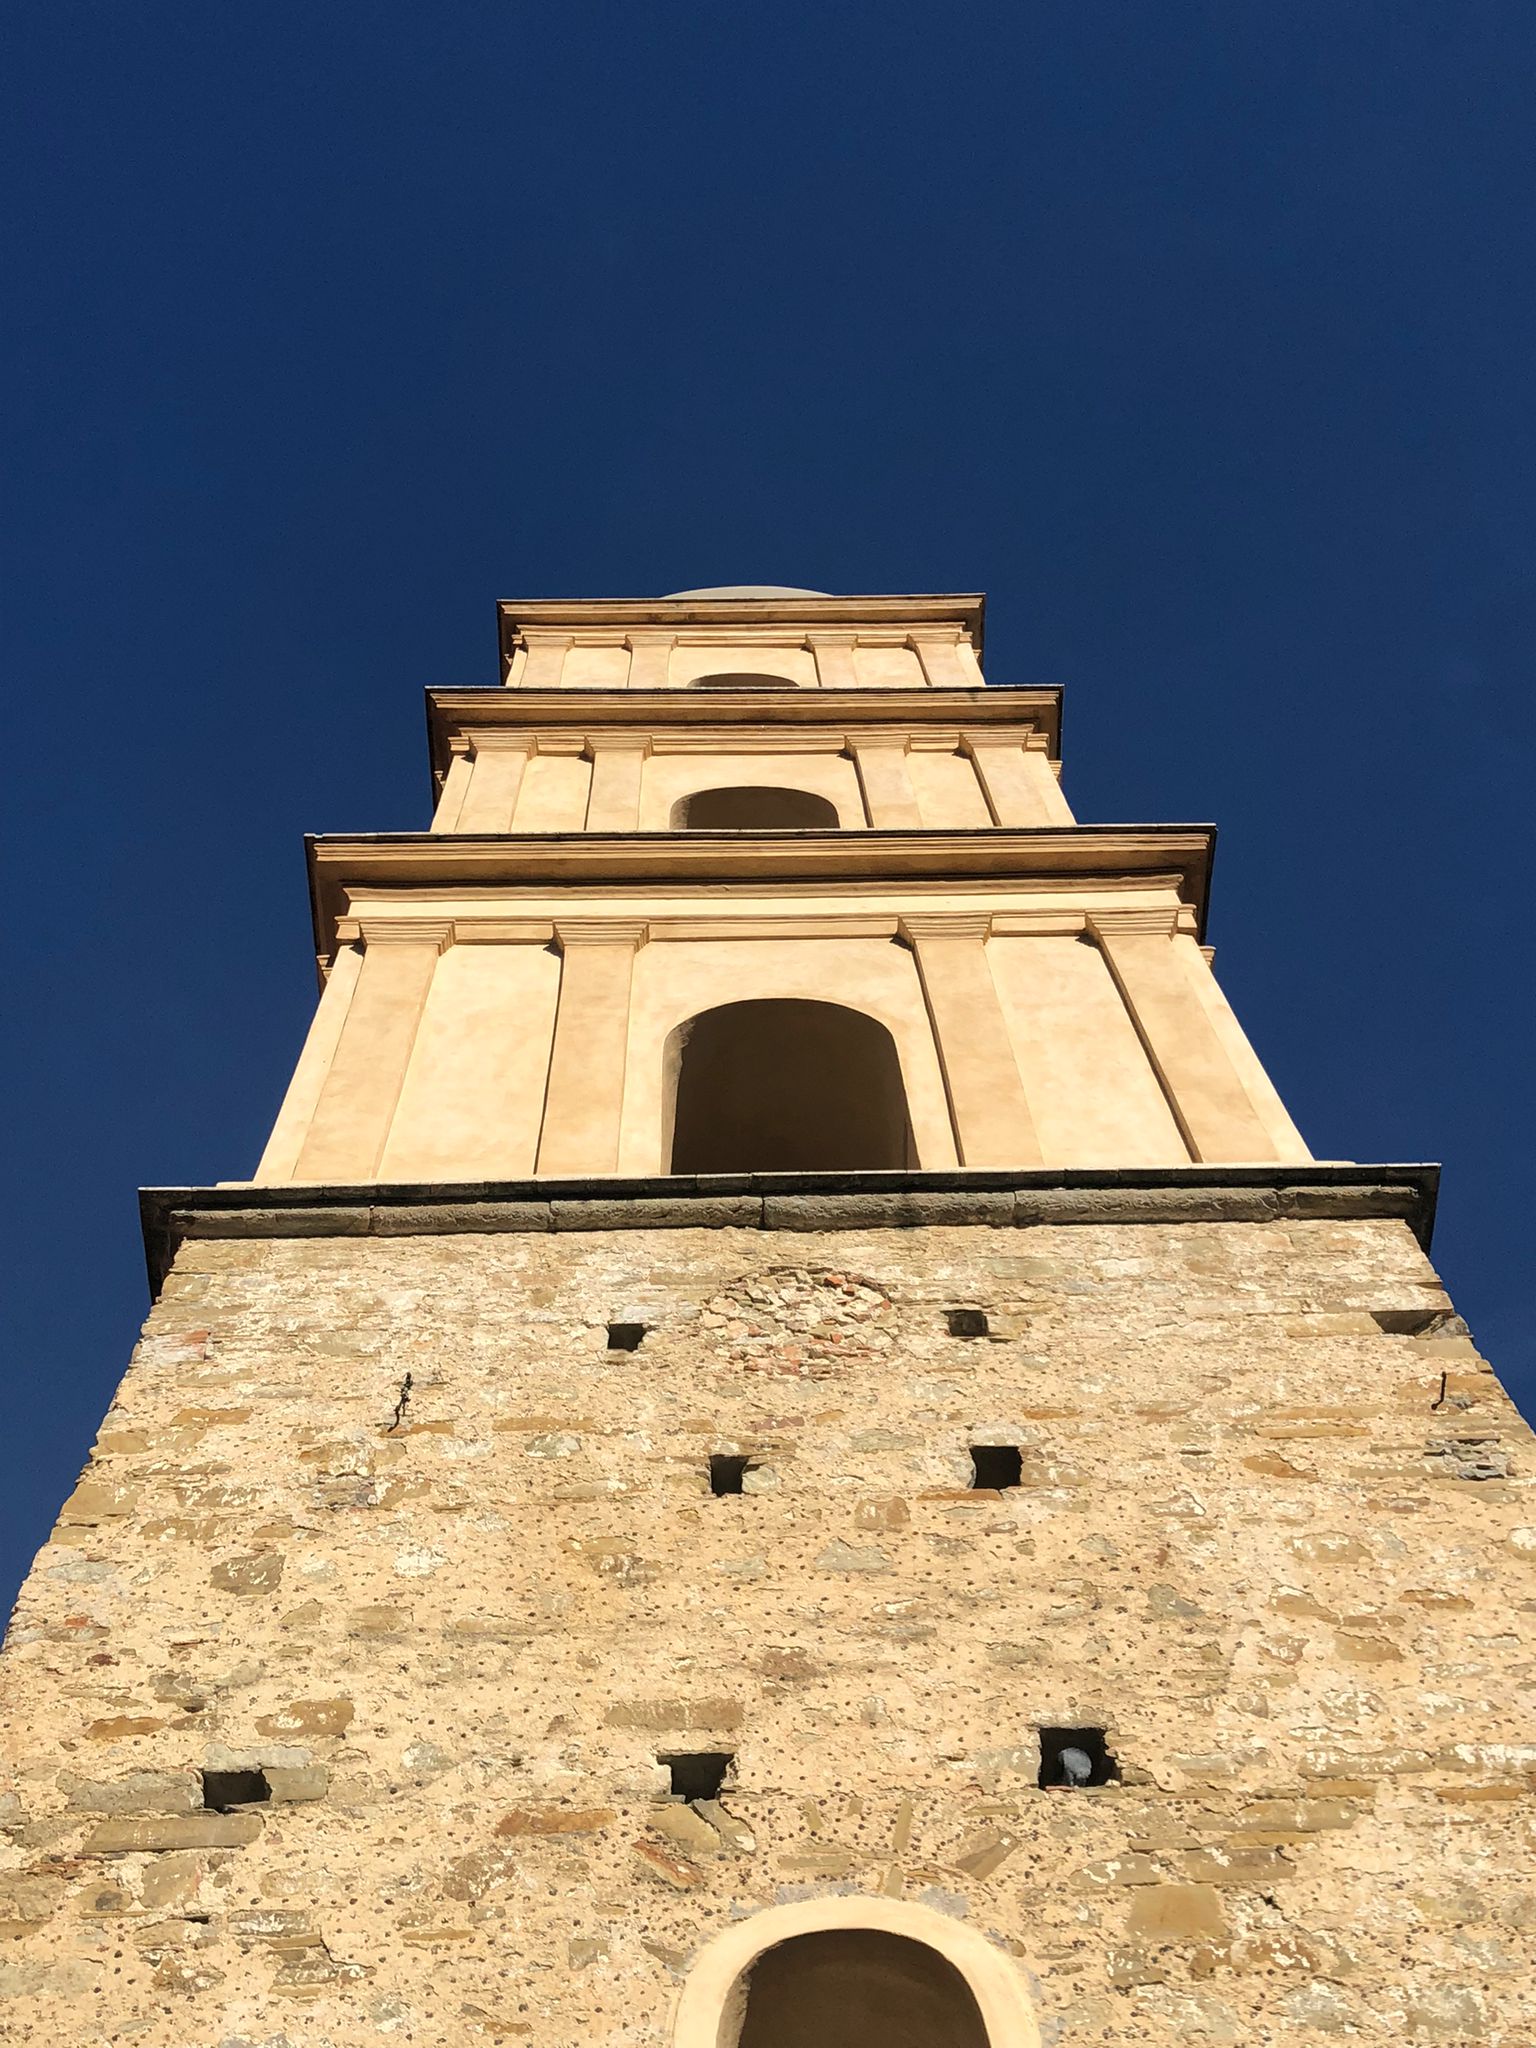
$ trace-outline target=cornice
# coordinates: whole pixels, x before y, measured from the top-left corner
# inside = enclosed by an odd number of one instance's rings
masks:
[[[140,1210],[151,1294],[156,1297],[177,1250],[186,1238],[276,1239],[736,1227],[789,1231],[970,1226],[995,1230],[1118,1224],[1167,1228],[1187,1224],[1285,1224],[1321,1220],[1402,1219],[1428,1250],[1440,1177],[1435,1164],[1304,1164],[1289,1165],[1197,1165],[1157,1168],[1067,1168],[565,1178],[439,1183],[287,1184],[141,1188]]]
[[[432,944],[441,952],[465,944],[595,945],[798,939],[896,938],[910,945],[929,939],[1083,935],[1097,924],[1092,913],[1056,904],[1033,911],[916,912],[805,909],[797,912],[767,912],[748,906],[718,915],[652,914],[631,919],[611,917],[577,903],[560,916],[532,917],[510,909],[444,917],[430,915],[414,896],[399,909],[380,914],[376,899],[364,913],[340,917],[336,932],[342,944]]]
[[[726,892],[734,886],[820,889],[842,884],[854,891],[928,884],[995,889],[1036,881],[1166,884],[1192,909],[1197,937],[1203,937],[1216,831],[1205,825],[985,828],[966,831],[836,830],[780,834],[720,832],[330,835],[306,840],[317,953],[329,959],[350,890],[388,891],[422,898],[518,889],[603,891],[619,907],[625,892],[658,886]]]
[[[981,593],[922,593],[918,594],[774,598],[770,599],[663,598],[511,599],[497,601],[498,627],[503,675],[523,630],[580,632],[601,629],[715,627],[743,628],[782,627],[826,634],[845,628],[887,626],[909,631],[923,627],[950,626],[968,636],[980,658],[983,648],[985,600]]]
[[[557,734],[608,732],[646,735],[658,752],[699,750],[730,744],[752,751],[840,749],[870,729],[905,730],[917,745],[944,738],[957,747],[963,735],[980,742],[1007,737],[1032,747],[1043,745],[1050,759],[1060,760],[1061,686],[992,684],[972,689],[795,689],[706,696],[686,688],[602,690],[427,689],[425,707],[433,772],[440,779],[472,730],[478,736],[496,734],[537,738],[543,751],[555,751]]]

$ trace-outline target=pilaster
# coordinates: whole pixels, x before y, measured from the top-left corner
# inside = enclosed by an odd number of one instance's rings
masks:
[[[538,1174],[609,1174],[617,1170],[634,958],[648,933],[644,921],[593,918],[556,921],[554,937],[562,955],[561,978],[537,1167]]]
[[[293,1176],[301,1182],[366,1181],[376,1176],[438,958],[451,939],[452,927],[448,921],[415,919],[362,922],[363,950],[356,984]]]
[[[958,633],[919,632],[909,635],[908,643],[917,654],[929,687],[950,689],[975,687],[979,677],[967,671],[961,659]]]
[[[572,634],[529,633],[525,636],[526,658],[519,680],[519,687],[534,689],[557,687],[561,684],[566,656],[574,642]]]
[[[644,734],[593,734],[587,741],[587,751],[592,760],[592,776],[586,816],[586,829],[590,832],[631,832],[638,828],[643,762],[651,750],[651,740]]]
[[[1045,750],[1045,736],[966,731],[961,734],[961,748],[971,759],[994,822],[1002,827],[1042,827],[1074,824],[1074,817],[1061,792]]]
[[[669,685],[671,656],[676,639],[675,632],[632,632],[625,636],[625,644],[631,652],[627,687],[633,690],[663,688]]]
[[[819,686],[823,688],[844,689],[856,687],[855,640],[852,635],[826,635],[814,633],[807,636],[807,642],[815,657]]]
[[[1042,1155],[1004,1015],[984,949],[990,922],[987,914],[937,913],[902,917],[899,929],[915,955],[944,1078],[961,1165],[1026,1167],[1041,1164]]]
[[[536,748],[532,736],[516,732],[490,731],[473,735],[472,770],[454,829],[467,833],[506,833],[513,829],[517,800],[528,762]]]
[[[849,748],[855,762],[863,792],[870,826],[877,829],[920,830],[923,822],[906,761],[909,740],[905,732],[864,731],[850,737]]]
[[[433,832],[442,833],[455,831],[472,773],[472,762],[467,740],[456,738],[451,744],[451,757],[431,826]]]
[[[1185,959],[1175,947],[1176,910],[1127,906],[1091,911],[1088,922],[1123,999],[1192,1156],[1196,1161],[1267,1162],[1278,1158],[1276,1146],[1254,1106],[1191,981]]]
[[[259,1186],[295,1179],[298,1163],[339,1044],[360,975],[364,955],[359,945],[347,944],[339,949],[327,975],[321,997],[283,1103],[253,1178]]]

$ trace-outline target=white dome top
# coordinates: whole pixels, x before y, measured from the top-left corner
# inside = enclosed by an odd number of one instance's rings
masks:
[[[718,586],[667,593],[664,600],[685,599],[712,599],[731,600],[810,597],[819,598],[830,596],[827,592],[784,586]]]

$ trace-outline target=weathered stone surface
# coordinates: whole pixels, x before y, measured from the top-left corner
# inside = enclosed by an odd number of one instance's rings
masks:
[[[920,1902],[988,1934],[1032,1974],[1046,2036],[1090,2048],[1138,2039],[1280,2048],[1308,2039],[1522,2041],[1523,1960],[1536,1919],[1529,1869],[1532,1515],[1520,1480],[1460,1480],[1426,1443],[1495,1444],[1531,1471],[1529,1437],[1476,1360],[1448,1359],[1448,1407],[1427,1340],[1379,1326],[1438,1294],[1406,1228],[1364,1218],[1190,1221],[1186,1189],[1127,1224],[1078,1189],[1027,1232],[837,1216],[828,1231],[494,1229],[188,1242],[82,1484],[107,1484],[126,1511],[62,1527],[25,1586],[4,1663],[5,1839],[17,1868],[0,1888],[5,2023],[28,2048],[71,2048],[113,2024],[138,2048],[288,2039],[348,2048],[419,2032],[666,2048],[672,1999],[703,1942],[775,1898],[874,1896]],[[1121,1781],[1079,1793],[1038,1787],[1040,1726],[1106,1728]],[[671,1802],[663,1756],[731,1753],[723,1801]],[[270,1797],[223,1816],[200,1808],[202,1770],[262,1770]],[[970,1444],[1017,1445],[1024,1486],[971,1491]],[[750,1457],[773,1486],[715,1499],[710,1453]],[[945,1309],[979,1306],[999,1342],[956,1340]],[[647,1326],[637,1353],[607,1350],[610,1320]],[[406,1370],[415,1382],[404,1428],[387,1430]]]
[[[626,1230],[666,1228],[716,1229],[725,1228],[758,1228],[761,1218],[761,1198],[754,1196],[726,1196],[672,1203],[662,1200],[556,1200],[550,1204],[552,1228],[558,1231]]]
[[[369,1234],[380,1236],[417,1236],[458,1233],[486,1234],[499,1232],[546,1231],[551,1228],[550,1205],[544,1201],[453,1204],[376,1204],[369,1212]]]

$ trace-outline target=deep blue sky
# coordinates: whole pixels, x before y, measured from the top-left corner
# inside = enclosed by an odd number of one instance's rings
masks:
[[[145,1311],[134,1187],[245,1176],[255,1162],[314,1002],[300,833],[425,825],[421,686],[493,682],[497,595],[639,593],[749,579],[852,591],[986,588],[992,679],[1065,682],[1068,791],[1084,820],[1218,820],[1214,931],[1223,983],[1318,1154],[1446,1162],[1437,1257],[1486,1348],[1528,1405],[1536,1388],[1529,1292],[1532,680],[1534,9],[1514,4],[1282,0],[630,7],[33,4],[9,15],[4,149],[6,664],[11,685],[9,1166],[0,1594],[8,1594],[73,1478]]]

